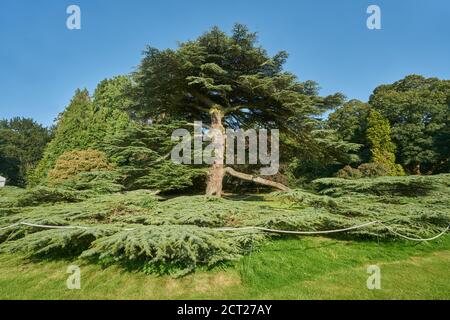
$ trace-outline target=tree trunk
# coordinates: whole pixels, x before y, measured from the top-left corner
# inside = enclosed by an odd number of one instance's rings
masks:
[[[414,164],[416,165],[414,166],[412,171],[414,175],[421,175],[421,170],[420,163],[416,163],[418,164]]]
[[[210,110],[211,118],[211,143],[215,145],[215,159],[208,172],[207,180],[206,195],[210,196],[215,195],[218,197],[222,197],[222,188],[224,175],[227,173],[235,177],[245,180],[272,187],[284,191],[289,191],[290,189],[286,186],[280,183],[236,171],[230,167],[224,168],[225,140],[226,137],[224,128],[222,124],[223,117],[224,115],[220,108],[214,107]]]
[[[225,173],[224,168],[225,137],[225,132],[224,128],[222,124],[223,112],[219,109],[213,107],[210,112],[211,116],[211,141],[215,146],[215,160],[208,172],[206,194],[207,196],[215,195],[221,198],[222,192],[222,188],[223,178]]]
[[[266,179],[260,177],[256,177],[249,174],[238,172],[233,169],[229,167],[228,166],[225,170],[226,173],[230,174],[230,175],[244,180],[251,181],[264,185],[270,186],[278,189],[284,191],[289,191],[290,189],[286,186],[280,183]]]

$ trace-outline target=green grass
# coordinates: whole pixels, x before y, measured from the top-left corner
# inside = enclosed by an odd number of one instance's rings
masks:
[[[0,299],[332,299],[450,299],[450,234],[429,243],[403,241],[378,224],[340,234],[340,238],[310,237],[282,237],[261,232],[220,232],[215,228],[255,226],[278,229],[303,231],[339,229],[372,221],[382,221],[398,232],[414,237],[431,237],[441,232],[450,222],[450,175],[420,177],[388,177],[350,181],[338,179],[320,179],[317,191],[296,189],[289,192],[254,195],[229,195],[221,199],[199,196],[160,197],[146,190],[109,194],[76,194],[76,204],[66,197],[66,190],[43,188],[32,190],[6,188],[0,189],[0,227],[24,221],[40,224],[89,226],[90,230],[50,230],[22,225],[0,231]],[[66,268],[72,264],[80,265],[82,274],[82,289],[73,291],[66,288]],[[382,290],[368,290],[366,286],[368,265],[377,265],[381,268]]]
[[[450,278],[448,271],[450,264],[450,236],[447,235],[443,240],[433,243],[413,244],[409,242],[360,242],[337,240],[322,238],[311,238],[301,241],[294,239],[272,242],[262,250],[259,254],[245,258],[248,262],[248,267],[243,269],[244,279],[251,296],[270,299],[391,299],[414,298],[432,299],[441,298],[450,298]],[[381,268],[382,280],[382,290],[367,290],[366,281],[369,276],[366,272],[368,265],[377,265]]]
[[[381,242],[360,242],[340,240],[318,237],[285,238],[269,242],[257,251],[242,259],[233,266],[200,271],[182,278],[175,278],[168,276],[146,275],[140,272],[131,272],[117,266],[103,269],[99,266],[79,261],[60,260],[52,261],[30,261],[19,255],[0,254],[0,299],[7,299],[450,299],[450,234],[434,242],[417,244],[403,241]],[[71,264],[78,264],[81,269],[81,290],[67,290],[65,282],[68,276],[66,269]],[[366,286],[367,274],[367,265],[377,264],[381,269],[381,290],[368,290]]]

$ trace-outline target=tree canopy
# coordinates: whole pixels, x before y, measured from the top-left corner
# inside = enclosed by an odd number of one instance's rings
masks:
[[[343,96],[339,94],[325,98],[318,96],[318,85],[311,81],[300,82],[294,74],[282,70],[288,56],[284,50],[271,57],[262,47],[258,46],[256,34],[249,32],[245,26],[236,24],[230,36],[215,27],[194,41],[182,42],[177,49],[160,50],[150,47],[146,50],[144,58],[134,76],[137,85],[135,90],[136,103],[131,109],[142,118],[151,117],[155,119],[170,116],[210,121],[209,113],[212,107],[220,108],[224,115],[224,123],[231,127],[248,127],[256,124],[266,127],[271,125],[277,128],[293,129],[289,125],[305,119],[309,116],[322,114],[324,110],[341,102]]]
[[[68,151],[81,150],[93,148],[100,144],[107,138],[124,129],[130,124],[130,120],[126,112],[122,110],[129,102],[125,91],[131,83],[128,78],[122,76],[112,79],[103,81],[98,85],[92,99],[87,90],[77,90],[74,96],[66,109],[58,116],[54,138],[48,145],[45,150],[44,157],[40,162],[33,175],[33,183],[45,182],[48,173],[54,166],[59,156]]]
[[[449,158],[449,143],[450,93],[450,80],[440,80],[436,78],[427,78],[417,75],[410,75],[392,84],[382,85],[376,88],[369,101],[370,105],[388,119],[392,127],[392,135],[393,141],[398,147],[397,156],[400,162],[408,168],[410,172],[419,173],[424,170],[430,171],[448,164]]]
[[[151,188],[170,192],[202,187],[206,175],[206,193],[221,195],[223,177],[227,174],[234,177],[226,181],[238,185],[235,178],[284,190],[288,188],[286,184],[303,184],[319,177],[336,175],[350,178],[403,173],[402,165],[410,173],[433,173],[448,172],[450,168],[450,81],[411,75],[392,84],[381,85],[375,89],[368,103],[357,100],[348,100],[340,93],[321,97],[317,82],[301,79],[284,68],[289,55],[284,50],[271,55],[258,43],[257,34],[249,31],[245,25],[235,24],[230,34],[214,27],[196,39],[180,43],[175,49],[159,49],[148,46],[135,72],[101,81],[91,96],[87,90],[77,90],[66,109],[58,116],[55,127],[50,130],[39,125],[32,120],[16,118],[0,121],[0,173],[8,178],[9,183],[21,186],[28,184],[45,184],[60,155],[71,155],[91,149],[103,152],[114,165],[114,172],[102,173],[102,181],[112,177],[115,189],[117,183],[126,189]],[[225,165],[223,162],[227,145],[223,136],[225,129],[279,129],[280,173],[271,177],[256,176],[256,172],[263,164]],[[203,132],[209,134],[211,142],[218,147],[214,150],[216,157],[207,174],[204,165],[189,167],[173,163],[165,156],[173,146],[171,131],[182,127],[191,130],[192,121],[203,121]],[[94,174],[84,174],[77,178],[82,182],[92,178]],[[269,138],[269,150],[276,144]],[[323,117],[330,112],[327,120]]]
[[[182,122],[173,122],[169,124],[155,124],[151,125],[141,124],[130,125],[127,129],[121,131],[105,140],[101,147],[107,154],[109,158],[116,166],[116,170],[121,177],[119,181],[127,190],[144,189],[149,189],[158,190],[162,192],[176,192],[185,191],[199,185],[203,187],[203,183],[206,171],[202,166],[186,166],[172,162],[169,156],[171,151],[175,144],[170,138],[173,131],[181,127],[187,126]]]
[[[346,141],[351,141],[357,143],[365,144],[366,140],[365,137],[367,126],[367,118],[369,114],[370,105],[358,100],[354,99],[344,103],[344,104],[339,108],[329,115],[327,122],[329,128],[336,130],[339,136]]]
[[[386,172],[390,175],[403,175],[404,173],[402,167],[396,163],[395,151],[396,147],[394,143],[391,140],[391,128],[388,120],[377,111],[373,109],[369,113],[367,124],[367,138],[370,149],[371,157],[371,162],[386,167]]]
[[[37,123],[32,119],[16,117],[10,120],[0,120],[0,175],[5,176],[8,180],[8,184],[19,186],[24,186],[26,182],[31,169],[36,165],[41,158],[46,144],[50,141],[51,135],[50,130]]]
[[[134,92],[134,103],[130,109],[131,113],[140,120],[164,121],[168,119],[200,120],[215,125],[214,129],[223,130],[222,124],[231,128],[275,128],[281,130],[282,134],[303,144],[311,143],[313,139],[310,134],[317,124],[316,117],[320,116],[324,111],[341,103],[344,95],[338,94],[326,97],[318,96],[318,85],[312,81],[301,82],[293,73],[282,70],[288,56],[283,50],[271,57],[258,43],[256,35],[240,24],[236,24],[230,36],[216,27],[195,40],[182,43],[175,49],[160,50],[149,46],[138,69],[133,76],[136,86]],[[211,171],[210,177],[215,174],[217,183],[223,176],[222,168],[218,163],[215,172]]]

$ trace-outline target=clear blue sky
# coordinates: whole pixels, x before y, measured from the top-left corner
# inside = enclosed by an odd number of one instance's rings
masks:
[[[450,79],[450,1],[446,0],[371,0],[328,0],[156,0],[0,0],[0,118],[19,116],[31,117],[48,126],[67,104],[76,88],[88,88],[91,92],[101,79],[131,72],[139,62],[142,51],[147,44],[160,48],[175,47],[177,42],[195,38],[215,24],[228,31],[236,21],[243,23],[259,33],[260,42],[271,54],[284,49],[291,54],[286,68],[298,75],[301,80],[311,79],[320,83],[322,95],[339,91],[351,98],[366,100],[377,85],[392,82],[412,73]],[[366,10],[369,4],[379,5],[382,13],[382,30],[367,30],[366,25]],[[82,29],[69,31],[66,27],[66,8],[71,4],[79,5],[82,13]]]

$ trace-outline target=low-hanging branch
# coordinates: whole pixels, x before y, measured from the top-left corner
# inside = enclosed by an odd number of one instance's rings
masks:
[[[225,172],[234,177],[249,181],[252,181],[256,183],[273,187],[283,191],[290,191],[290,188],[280,183],[266,179],[248,174],[236,171],[230,167],[225,167]]]

